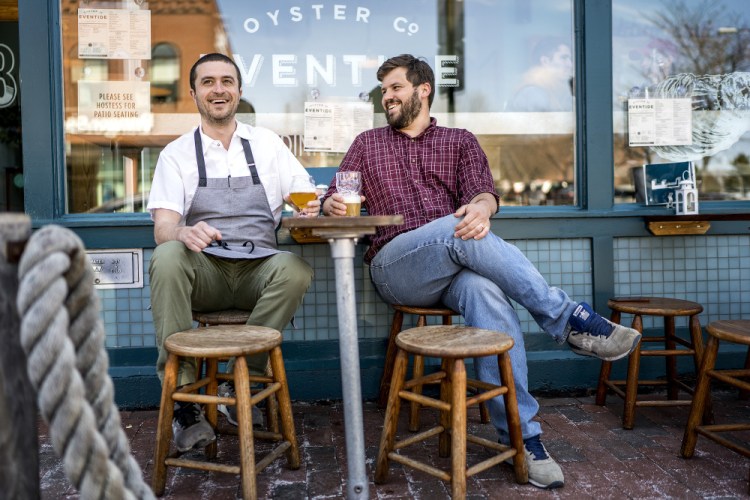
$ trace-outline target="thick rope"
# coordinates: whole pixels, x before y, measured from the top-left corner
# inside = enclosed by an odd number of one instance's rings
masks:
[[[105,334],[99,315],[99,302],[93,286],[93,271],[87,259],[82,242],[72,231],[58,226],[47,226],[32,234],[19,264],[19,286],[17,302],[21,321],[21,342],[28,359],[28,374],[37,392],[38,407],[49,426],[53,448],[62,459],[66,475],[84,499],[154,499],[154,494],[144,482],[140,468],[131,455],[126,435],[122,430],[119,411],[114,402],[113,384],[108,374],[108,359],[104,346]]]

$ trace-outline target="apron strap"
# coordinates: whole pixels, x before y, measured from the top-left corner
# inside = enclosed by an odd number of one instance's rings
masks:
[[[200,128],[197,127],[194,134],[195,149],[199,175],[199,187],[206,187],[207,183],[206,167],[203,153],[202,142],[200,134]],[[242,137],[241,140],[246,161],[254,184],[256,185],[261,184],[251,148],[248,140]]]
[[[241,140],[247,164],[251,174],[253,182],[253,184],[260,184],[260,181],[257,170],[254,160],[253,154],[248,140],[242,137]]]
[[[195,149],[199,175],[199,187],[206,187],[207,183],[206,168],[203,152],[202,146],[202,142],[200,132],[200,127],[195,129],[194,137]]]

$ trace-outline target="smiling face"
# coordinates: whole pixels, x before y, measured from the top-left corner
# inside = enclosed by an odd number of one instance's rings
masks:
[[[237,110],[241,93],[237,72],[233,65],[224,61],[208,61],[196,66],[195,90],[191,90],[191,95],[194,99],[199,112],[203,120],[214,125],[223,125],[229,123],[233,120]]]
[[[381,86],[382,96],[382,104],[385,111],[388,124],[397,129],[407,128],[419,116],[426,104],[421,100],[429,95],[429,84],[421,84],[415,87],[406,77],[406,68],[400,67],[391,71],[383,78]]]

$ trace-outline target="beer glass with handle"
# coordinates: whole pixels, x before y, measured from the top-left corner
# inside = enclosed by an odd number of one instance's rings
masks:
[[[292,204],[300,214],[300,216],[306,216],[303,211],[308,202],[315,200],[317,197],[317,193],[315,184],[313,178],[307,175],[296,175],[292,177],[289,197]]]
[[[343,195],[346,206],[346,216],[359,216],[361,209],[361,200],[360,196],[361,180],[361,173],[356,171],[336,172],[336,182],[337,192]]]

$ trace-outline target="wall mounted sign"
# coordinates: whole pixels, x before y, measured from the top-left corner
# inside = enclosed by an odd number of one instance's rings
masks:
[[[143,249],[109,249],[107,250],[90,250],[86,252],[94,272],[94,286],[101,289],[124,288],[143,288]]]

